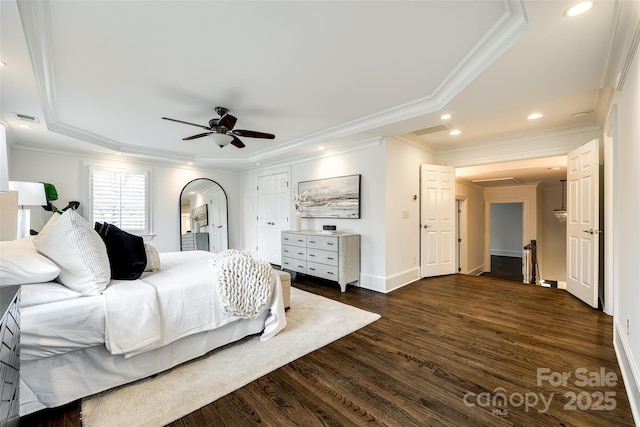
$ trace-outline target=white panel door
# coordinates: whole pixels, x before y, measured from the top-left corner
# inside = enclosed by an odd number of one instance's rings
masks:
[[[598,140],[593,140],[568,154],[567,165],[567,290],[578,298],[596,309],[598,305],[599,233],[599,147]]]
[[[257,256],[273,264],[280,265],[281,261],[281,231],[289,228],[290,197],[288,184],[289,178],[288,173],[281,173],[272,175],[264,176],[258,178],[258,189],[257,187],[258,200],[257,204],[258,210],[257,220],[258,224],[258,241]]]
[[[422,278],[449,274],[454,274],[456,265],[455,252],[456,217],[455,212],[455,169],[449,166],[431,165],[423,164],[421,168],[421,263]]]

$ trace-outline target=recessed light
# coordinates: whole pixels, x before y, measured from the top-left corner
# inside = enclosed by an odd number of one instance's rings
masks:
[[[544,116],[540,113],[531,113],[527,118],[527,119],[532,120],[538,119]]]
[[[30,129],[31,127],[31,126],[24,124],[19,124],[18,127],[26,129]]]
[[[4,61],[0,61],[0,68],[2,66],[6,66],[6,63]]]
[[[576,3],[571,6],[565,11],[564,16],[571,17],[577,16],[582,14],[586,12],[592,8],[594,2],[588,1],[584,1]]]
[[[455,136],[461,134],[461,131],[456,129],[449,131],[449,135]]]
[[[444,114],[441,116],[441,120],[448,120],[452,118],[451,114]]]
[[[323,149],[324,151],[325,147],[321,145],[319,147],[318,145],[318,150],[322,151]]]

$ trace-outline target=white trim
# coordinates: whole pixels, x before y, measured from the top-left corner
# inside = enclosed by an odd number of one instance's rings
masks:
[[[623,326],[616,320],[614,322],[614,348],[618,363],[621,372],[635,424],[640,426],[640,371],[634,361],[629,343],[624,332]]]
[[[472,269],[467,273],[466,274],[477,276],[479,276],[485,272],[485,269],[484,264],[482,264]]]
[[[522,251],[517,251],[505,249],[490,249],[490,254],[493,255],[498,256],[515,257],[522,258],[523,254]]]

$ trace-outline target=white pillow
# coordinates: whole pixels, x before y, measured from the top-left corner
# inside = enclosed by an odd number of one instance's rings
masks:
[[[56,264],[38,252],[33,244],[33,236],[29,236],[22,239],[11,241],[4,241],[0,242],[0,286],[18,285],[51,281],[59,275],[60,270]]]
[[[110,265],[105,244],[99,235],[86,220],[73,210],[69,209],[62,214],[52,225],[48,223],[44,230],[34,238],[34,245],[40,252],[55,262],[61,269],[58,280],[68,288],[86,295],[100,295],[110,281]]]
[[[160,270],[161,265],[160,261],[159,254],[156,248],[146,243],[144,245],[146,254],[147,262],[144,272],[151,272]]]

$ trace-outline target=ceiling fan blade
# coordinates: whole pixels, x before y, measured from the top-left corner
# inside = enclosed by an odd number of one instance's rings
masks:
[[[232,133],[239,136],[256,138],[273,139],[275,138],[275,135],[267,133],[255,131],[247,130],[234,130]]]
[[[218,125],[226,128],[230,130],[234,127],[237,121],[237,118],[229,114],[226,114],[220,118],[218,122]]]
[[[246,146],[245,145],[241,140],[234,136],[234,139],[230,143],[238,148],[242,148]]]
[[[198,124],[188,122],[180,120],[164,117],[162,117],[162,119],[176,122],[180,123],[194,126],[209,130],[210,130],[210,128],[206,126]]]
[[[189,137],[183,138],[183,141],[187,141],[203,137],[210,135],[210,134],[214,132],[207,132],[203,133],[195,135]]]

